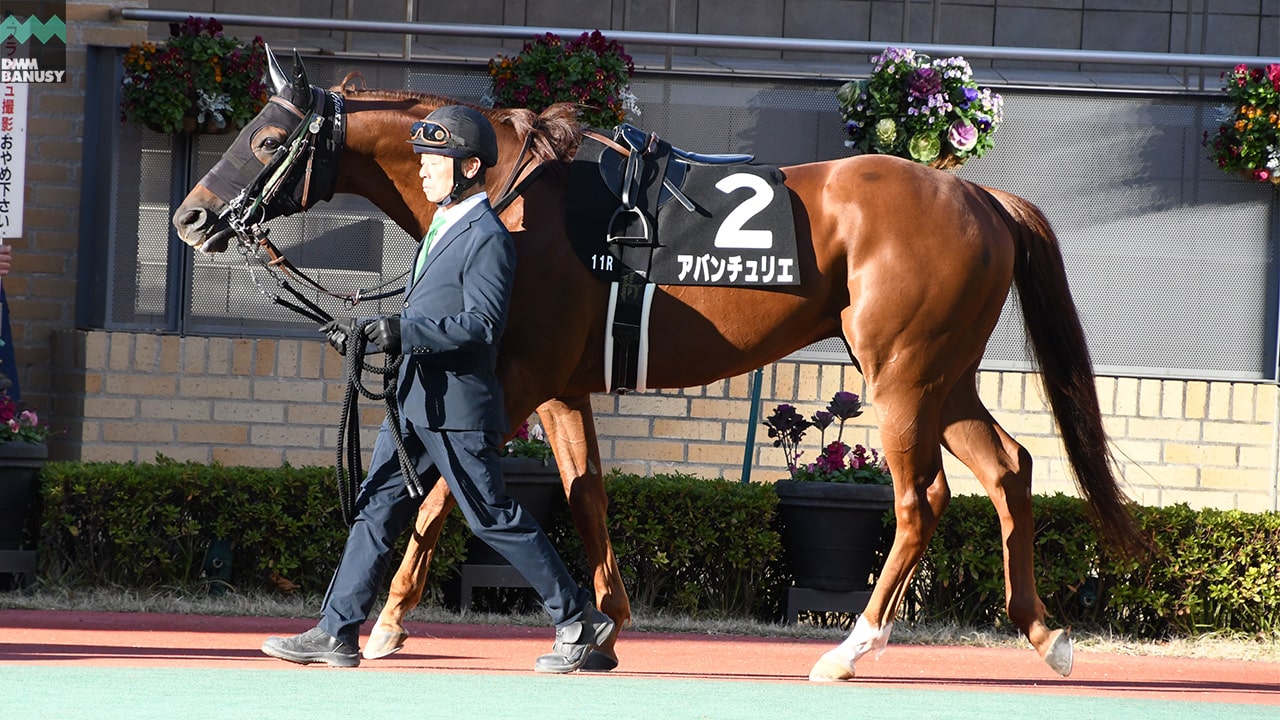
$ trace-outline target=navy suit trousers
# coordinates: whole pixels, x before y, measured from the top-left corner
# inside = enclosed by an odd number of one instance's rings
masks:
[[[411,426],[404,442],[427,489],[442,474],[473,532],[520,571],[543,600],[545,608],[557,628],[581,620],[592,595],[575,582],[540,526],[504,489],[497,449],[501,437],[496,431],[468,430],[428,430]],[[356,504],[357,515],[323,605],[319,627],[339,639],[358,648],[360,626],[367,618],[382,587],[395,541],[413,522],[420,503],[409,496],[397,457],[393,430],[384,421],[375,442],[369,472],[361,485]]]

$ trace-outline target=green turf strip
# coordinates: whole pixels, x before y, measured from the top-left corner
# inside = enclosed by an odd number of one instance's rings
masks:
[[[299,719],[308,720],[395,719],[570,720],[630,718],[664,720],[713,718],[718,720],[862,718],[869,720],[991,720],[995,719],[1114,720],[1121,718],[1208,720],[1277,717],[1277,708],[1267,706],[988,692],[868,688],[852,683],[834,685],[625,678],[586,674],[564,676],[465,674],[328,669],[319,667],[249,670],[243,669],[103,668],[0,665],[0,717],[18,720],[66,720]]]

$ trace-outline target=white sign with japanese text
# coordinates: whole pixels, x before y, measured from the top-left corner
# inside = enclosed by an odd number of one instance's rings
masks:
[[[0,83],[0,239],[21,237],[23,230],[23,222],[28,86],[23,83]]]

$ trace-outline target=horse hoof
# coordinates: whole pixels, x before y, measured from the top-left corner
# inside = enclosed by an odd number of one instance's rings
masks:
[[[1071,675],[1073,664],[1073,644],[1068,634],[1062,630],[1058,630],[1053,641],[1043,660],[1058,674],[1064,677]]]
[[[403,648],[409,634],[402,629],[394,632],[375,628],[370,634],[362,654],[364,658],[369,660],[383,658],[396,652]]]
[[[835,649],[823,655],[815,664],[808,675],[811,682],[836,682],[852,680],[855,676],[854,669],[851,663],[847,662]]]
[[[599,649],[594,649],[590,653],[580,670],[586,672],[607,672],[613,670],[618,666],[619,662],[616,656],[610,652]]]

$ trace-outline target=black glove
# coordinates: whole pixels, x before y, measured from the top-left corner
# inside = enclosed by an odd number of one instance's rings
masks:
[[[318,332],[325,333],[328,344],[340,354],[345,355],[348,336],[347,328],[341,321],[333,320],[320,327]]]
[[[400,318],[397,314],[378,318],[373,322],[364,326],[363,331],[365,338],[382,352],[400,354],[401,350]]]

